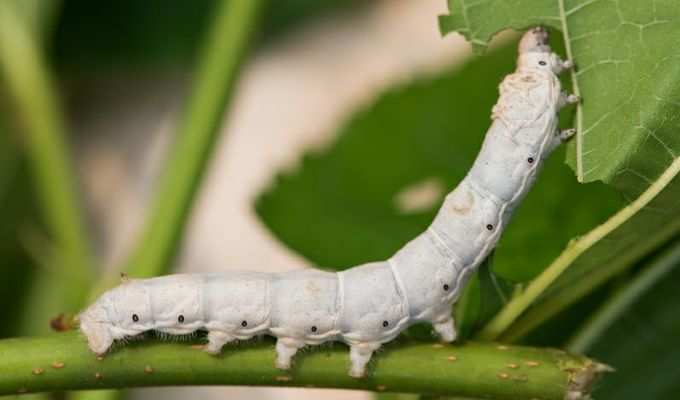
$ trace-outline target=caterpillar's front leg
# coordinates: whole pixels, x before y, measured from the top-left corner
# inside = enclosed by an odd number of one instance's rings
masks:
[[[363,378],[366,374],[366,367],[372,356],[373,352],[377,350],[381,345],[378,343],[361,343],[359,344],[350,346],[350,353],[351,367],[349,373],[349,375],[355,378]]]
[[[577,133],[575,128],[569,128],[567,129],[557,129],[554,134],[549,145],[548,153],[552,152],[555,149],[561,144],[569,140],[573,136]]]
[[[571,60],[565,60],[561,62],[562,71],[563,70],[567,70],[572,69],[575,65],[573,61]]]
[[[568,94],[567,92],[563,91],[562,91],[558,99],[557,106],[558,110],[566,106],[571,104],[575,104],[580,102],[580,97],[574,94]]]
[[[570,129],[563,129],[558,131],[557,138],[561,144],[562,143],[568,141],[571,137],[575,135],[577,129],[573,128],[568,128]]]

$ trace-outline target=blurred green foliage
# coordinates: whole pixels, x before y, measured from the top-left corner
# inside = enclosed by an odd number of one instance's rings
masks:
[[[94,71],[125,67],[148,68],[169,67],[186,64],[196,50],[209,19],[214,13],[217,0],[154,0],[144,1],[128,0],[108,2],[94,2],[86,0],[66,0],[64,4],[54,38],[53,51],[57,64],[67,70],[90,73]],[[364,2],[357,0],[268,0],[264,6],[262,21],[260,25],[258,41],[262,42],[279,37],[306,20],[319,17],[334,12],[350,10]]]
[[[79,0],[59,1],[41,1],[28,0],[15,3],[17,14],[49,55],[49,62],[65,72],[70,81],[80,73],[95,75],[119,68],[170,68],[189,65],[201,43],[201,39],[218,3],[214,0],[202,0],[187,2],[174,0],[141,2],[131,1],[100,3]],[[59,288],[50,286],[49,274],[60,273],[44,261],[54,259],[48,235],[33,201],[35,197],[32,188],[30,166],[24,156],[25,144],[20,134],[23,128],[21,111],[13,105],[8,96],[3,96],[0,107],[0,153],[0,203],[3,222],[0,226],[0,271],[5,278],[0,281],[0,304],[6,311],[5,320],[10,322],[0,327],[0,337],[23,333],[48,331],[49,317],[55,317],[53,310],[44,314],[40,309],[58,307]],[[305,20],[350,7],[356,1],[342,0],[319,2],[304,0],[290,0],[267,8],[259,33],[259,42],[276,38]]]
[[[8,133],[7,125],[3,124],[1,115],[0,118],[0,251],[0,307],[3,311],[3,320],[12,322],[18,320],[31,310],[25,309],[25,302],[27,295],[26,287],[30,284],[33,275],[39,272],[31,267],[33,260],[29,254],[24,240],[31,226],[37,230],[37,222],[34,218],[35,212],[35,207],[32,201],[33,195],[30,187],[25,160],[21,156],[17,144]],[[8,337],[18,333],[16,324],[3,322],[0,326],[0,337]]]
[[[611,300],[608,305],[616,309],[612,319],[596,337],[596,342],[588,349],[588,353],[616,367],[616,373],[602,382],[595,394],[596,398],[611,399],[675,399],[680,391],[680,371],[677,366],[680,355],[680,347],[675,343],[680,335],[680,320],[677,316],[680,303],[678,288],[680,281],[680,269],[676,267],[680,260],[680,242],[677,241],[665,249],[662,259],[665,263],[652,263],[641,272],[628,286],[624,286]],[[650,272],[657,275],[650,279]]]

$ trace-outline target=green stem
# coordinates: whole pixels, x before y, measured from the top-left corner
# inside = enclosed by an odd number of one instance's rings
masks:
[[[200,55],[195,78],[195,83],[178,130],[178,135],[159,186],[149,219],[125,270],[135,277],[149,277],[167,272],[174,256],[194,198],[211,153],[213,145],[222,125],[223,115],[233,94],[240,64],[255,27],[261,0],[236,1],[223,0],[218,3],[217,13],[207,37],[205,47]]]
[[[85,229],[84,219],[80,212],[75,179],[76,175],[72,166],[66,142],[66,131],[54,85],[42,53],[27,23],[18,15],[15,3],[2,1],[0,5],[0,71],[23,130],[27,152],[33,172],[36,189],[46,224],[56,245],[58,256],[59,275],[57,279],[63,283],[59,301],[64,305],[63,311],[76,311],[84,303],[92,275],[92,258],[89,239]]]
[[[578,333],[572,338],[567,346],[572,352],[583,353],[587,352],[590,348],[615,321],[629,309],[631,305],[647,292],[661,279],[675,267],[680,265],[680,242],[676,242],[673,246],[668,249],[638,276],[631,282],[619,290],[598,310]]]
[[[480,332],[478,336],[485,340],[494,340],[502,335],[503,339],[511,341],[518,339],[536,326],[592,290],[623,269],[631,265],[638,253],[652,249],[636,249],[631,251],[631,256],[615,268],[603,268],[592,272],[586,281],[576,287],[569,288],[569,292],[546,300],[523,317],[523,321],[516,322],[519,317],[564,274],[567,269],[601,240],[620,227],[643,209],[669,184],[680,174],[680,157],[679,157],[637,198],[606,221],[580,238],[572,240],[567,247],[538,277],[533,280],[521,294],[513,298]],[[660,230],[677,230],[676,222],[670,221],[667,227],[661,227]]]
[[[175,385],[240,385],[318,387],[451,395],[497,399],[556,399],[573,398],[577,395],[587,396],[594,381],[607,367],[590,359],[556,350],[514,346],[500,346],[490,343],[468,343],[464,345],[414,344],[388,345],[384,351],[376,355],[368,378],[354,379],[347,375],[349,359],[345,346],[324,347],[298,354],[293,372],[281,371],[273,368],[275,352],[269,340],[225,349],[223,357],[214,357],[187,343],[164,343],[153,340],[133,343],[98,360],[87,348],[84,338],[76,331],[44,337],[0,340],[0,394],[85,389],[100,389]]]
[[[606,268],[598,268],[590,272],[588,276],[575,284],[566,285],[554,291],[544,299],[538,301],[509,327],[503,333],[499,338],[505,342],[514,342],[523,337],[546,321],[596,289],[614,277],[625,271],[645,256],[664,244],[658,240],[649,240],[632,248],[621,254],[614,260],[607,264]],[[672,237],[673,233],[680,229],[680,219],[674,219],[664,226],[660,227],[656,233],[658,238]]]

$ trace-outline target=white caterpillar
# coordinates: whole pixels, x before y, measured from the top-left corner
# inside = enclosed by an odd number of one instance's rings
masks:
[[[557,113],[564,105],[578,101],[577,97],[563,92],[556,74],[572,66],[571,61],[563,61],[547,46],[547,32],[541,28],[534,28],[525,34],[520,42],[517,70],[505,78],[500,87],[500,97],[492,112],[493,121],[478,157],[465,179],[448,196],[430,227],[386,261],[369,263],[336,273],[308,270],[274,274],[244,273],[192,275],[174,275],[143,280],[130,280],[105,293],[79,316],[80,328],[87,338],[90,349],[99,355],[105,353],[115,341],[151,330],[177,335],[203,330],[208,332],[207,352],[217,354],[226,343],[263,334],[278,337],[276,368],[290,368],[293,355],[304,345],[317,345],[327,341],[343,341],[350,346],[351,376],[361,377],[374,351],[415,322],[429,321],[443,341],[450,342],[457,338],[450,308],[476,268],[495,246],[513,211],[529,189],[546,157],[561,143],[573,135],[574,129],[559,131],[557,127]]]

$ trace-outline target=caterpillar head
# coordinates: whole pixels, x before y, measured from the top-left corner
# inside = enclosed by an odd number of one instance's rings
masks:
[[[526,32],[522,37],[519,44],[518,70],[537,70],[548,71],[557,74],[570,67],[571,63],[562,61],[558,55],[553,52],[548,44],[549,35],[546,29],[542,27],[535,27]]]
[[[551,51],[550,47],[548,44],[549,34],[545,28],[539,26],[531,29],[524,34],[521,39],[519,45],[519,55],[530,52],[541,52],[550,53]]]

